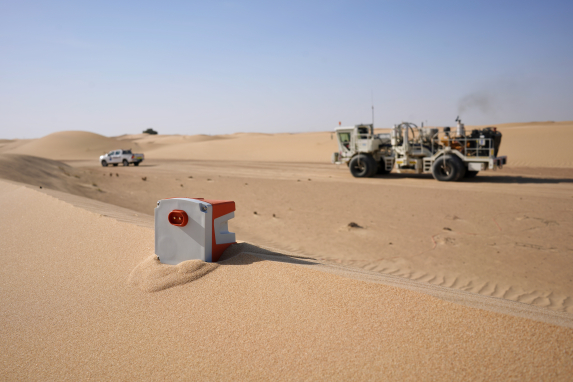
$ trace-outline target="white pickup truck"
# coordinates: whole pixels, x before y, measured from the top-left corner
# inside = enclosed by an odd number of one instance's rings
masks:
[[[144,154],[134,154],[129,150],[113,150],[106,154],[100,156],[100,162],[103,167],[107,167],[110,163],[111,165],[116,166],[121,163],[125,166],[129,166],[130,162],[134,164],[134,166],[138,166],[140,162],[144,161]]]

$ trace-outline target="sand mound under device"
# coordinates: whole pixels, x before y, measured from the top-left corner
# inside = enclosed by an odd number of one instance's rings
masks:
[[[188,260],[202,260],[206,262],[217,262],[226,248],[236,242],[234,233],[228,231],[228,221],[234,217],[235,205],[234,201],[209,200],[201,198],[171,198],[158,201],[155,211],[155,253],[163,264],[175,265]]]

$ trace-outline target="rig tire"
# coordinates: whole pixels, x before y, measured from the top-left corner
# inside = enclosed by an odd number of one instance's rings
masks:
[[[465,172],[465,168],[462,161],[458,157],[454,155],[443,155],[434,162],[432,166],[432,174],[435,179],[439,181],[457,181],[463,178]]]
[[[134,166],[138,166],[140,162],[134,162]]]
[[[101,164],[103,167],[107,167],[108,165],[107,161],[103,160],[102,159]]]
[[[373,176],[376,172],[378,167],[376,162],[371,156],[365,155],[357,155],[350,160],[349,166],[351,174],[355,177],[369,177]]]
[[[124,167],[125,166],[129,166],[129,163],[125,158],[122,163]]]

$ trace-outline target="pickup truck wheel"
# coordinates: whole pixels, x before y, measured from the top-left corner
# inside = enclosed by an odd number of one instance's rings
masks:
[[[370,177],[374,175],[377,169],[377,165],[375,161],[372,157],[365,155],[358,155],[351,160],[349,165],[351,173],[354,177]]]
[[[123,163],[123,166],[129,166],[129,163],[125,158],[122,163]]]
[[[139,162],[134,162],[134,166],[138,166],[139,164]]]
[[[101,164],[103,167],[107,167],[108,165],[107,161],[103,160],[102,159]]]
[[[476,177],[479,172],[480,171],[473,171],[467,170],[465,173],[464,177],[467,178],[472,178]]]
[[[432,168],[432,173],[434,178],[439,181],[456,181],[463,177],[465,170],[464,166],[462,162],[457,156],[451,155],[445,155],[440,157],[433,163]]]

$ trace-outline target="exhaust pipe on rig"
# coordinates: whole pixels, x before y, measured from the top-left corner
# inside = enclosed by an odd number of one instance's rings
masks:
[[[457,125],[456,132],[456,136],[461,137],[465,137],[466,134],[464,125],[461,121],[461,120],[458,115],[458,117],[456,119]]]

